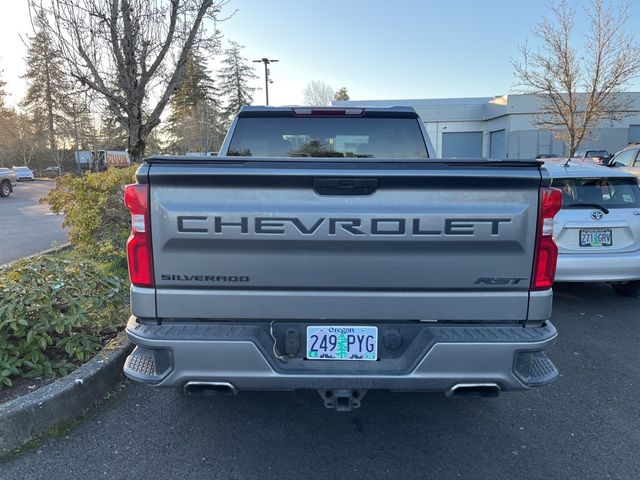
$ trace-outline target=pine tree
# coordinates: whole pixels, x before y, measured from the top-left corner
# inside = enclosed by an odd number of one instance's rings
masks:
[[[188,151],[210,151],[217,150],[221,144],[224,135],[221,119],[221,103],[219,99],[219,91],[216,87],[206,67],[204,58],[192,52],[187,61],[183,78],[173,95],[169,103],[171,113],[167,121],[167,126],[165,130],[170,139],[169,149],[176,153],[184,153]]]
[[[29,114],[37,132],[42,134],[41,138],[46,139],[46,146],[53,151],[58,148],[58,130],[63,130],[67,115],[65,109],[68,99],[69,84],[62,71],[61,65],[62,61],[60,55],[52,48],[50,39],[44,31],[40,30],[31,38],[26,60],[27,68],[24,78],[27,83],[27,90],[21,105]]]
[[[336,357],[340,359],[344,359],[348,358],[348,354],[347,337],[345,334],[341,333],[337,335],[336,353]]]
[[[350,98],[346,87],[341,87],[335,92],[334,96],[334,100],[339,101],[348,101]]]
[[[5,160],[9,155],[10,145],[12,138],[13,124],[11,115],[7,115],[11,112],[7,107],[6,98],[7,94],[6,89],[6,83],[0,76],[0,167],[4,167]]]
[[[222,95],[226,97],[227,102],[224,110],[224,114],[228,120],[239,111],[241,107],[252,104],[253,99],[252,95],[258,89],[248,86],[250,82],[258,78],[253,67],[248,64],[248,60],[241,55],[241,51],[244,47],[235,42],[231,41],[228,49],[224,52],[226,56],[222,62],[225,66],[220,70],[219,77],[220,91]]]
[[[6,86],[6,82],[1,76],[0,79],[0,111],[3,111],[6,107],[6,99],[7,95]],[[1,69],[0,71],[0,75],[2,73]]]

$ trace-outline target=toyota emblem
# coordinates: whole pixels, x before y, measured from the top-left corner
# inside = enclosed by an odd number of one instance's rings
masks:
[[[594,220],[600,220],[603,218],[604,214],[602,211],[598,210],[595,210],[590,213],[590,217]]]

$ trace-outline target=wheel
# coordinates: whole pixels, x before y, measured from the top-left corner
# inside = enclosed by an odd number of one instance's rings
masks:
[[[11,191],[11,187],[10,182],[5,180],[1,183],[0,188],[0,197],[7,197],[10,195]]]
[[[611,284],[616,293],[623,296],[632,297],[640,295],[640,281],[631,281],[629,282],[621,283],[617,283]]]

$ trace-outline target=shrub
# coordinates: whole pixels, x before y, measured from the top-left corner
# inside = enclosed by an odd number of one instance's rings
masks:
[[[130,215],[123,203],[124,185],[134,182],[136,165],[123,169],[111,168],[101,173],[91,173],[78,177],[67,175],[58,179],[56,185],[43,200],[51,206],[53,212],[65,214],[64,226],[69,228],[69,240],[79,252],[98,258],[115,258],[121,260],[120,264],[124,266],[125,245],[130,229]]]
[[[10,271],[2,271],[0,277],[0,388],[12,385],[11,378],[19,376],[28,377],[66,375],[75,364],[87,361],[102,345],[107,338],[113,336],[126,316],[125,307],[128,284],[123,278],[113,273],[111,266],[79,255],[73,252],[61,252],[28,259],[13,264]]]

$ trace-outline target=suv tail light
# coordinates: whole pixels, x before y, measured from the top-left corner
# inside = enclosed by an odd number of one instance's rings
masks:
[[[553,239],[554,216],[560,211],[562,204],[562,191],[556,188],[545,187],[540,189],[539,200],[538,222],[533,277],[531,286],[532,290],[546,290],[552,287],[555,275],[558,253],[558,249]]]
[[[131,184],[125,186],[124,195],[124,203],[131,213],[131,233],[127,242],[127,253],[128,269],[131,282],[133,285],[143,287],[154,287],[154,281],[151,246],[151,240],[150,225],[148,207],[148,185],[142,184]]]

